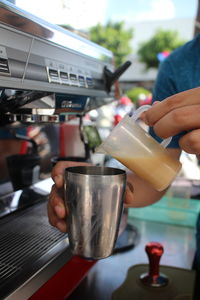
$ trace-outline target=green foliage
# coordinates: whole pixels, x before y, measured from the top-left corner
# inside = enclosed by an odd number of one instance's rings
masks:
[[[94,149],[102,143],[101,138],[95,126],[91,125],[87,125],[83,126],[83,132],[85,135],[86,136],[89,148],[94,150]]]
[[[143,42],[140,46],[140,47],[138,51],[138,55],[141,62],[145,63],[147,69],[152,68],[150,67],[158,68],[159,64],[159,61],[157,57],[157,54],[164,51],[168,51],[170,52],[177,48],[185,43],[185,41],[181,40],[180,39],[177,32],[168,30],[168,31],[163,30],[159,29],[151,39],[146,42]]]
[[[118,66],[123,63],[126,59],[127,55],[129,55],[132,51],[132,49],[130,45],[130,42],[133,36],[133,30],[131,29],[128,30],[124,28],[124,22],[118,22],[114,23],[110,21],[104,26],[100,24],[98,24],[95,26],[91,27],[89,31],[90,39],[92,41],[108,49],[113,52],[116,66]]]
[[[140,94],[145,94],[147,96],[151,94],[152,93],[148,90],[142,87],[136,87],[132,89],[127,91],[126,94],[129,97],[133,103],[137,104],[138,100]]]

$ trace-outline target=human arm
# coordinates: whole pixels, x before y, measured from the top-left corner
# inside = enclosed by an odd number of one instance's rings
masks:
[[[154,189],[152,186],[132,172],[128,171],[127,174],[127,186],[125,198],[125,207],[141,207],[150,205],[160,200],[161,197],[165,194],[166,190],[160,192]],[[171,149],[166,149],[173,158],[178,160],[182,151],[179,149],[174,149],[170,148]]]

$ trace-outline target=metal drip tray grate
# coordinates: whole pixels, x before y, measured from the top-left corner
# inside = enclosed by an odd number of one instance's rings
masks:
[[[17,276],[26,271],[29,266],[35,265],[37,260],[45,254],[62,240],[66,239],[67,235],[58,231],[58,230],[49,225],[46,210],[46,202],[44,202],[13,215],[11,215],[0,220],[0,289]]]

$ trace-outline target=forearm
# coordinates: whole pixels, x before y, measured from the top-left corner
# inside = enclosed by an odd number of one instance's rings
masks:
[[[125,206],[128,207],[141,207],[145,206],[150,205],[158,201],[165,193],[167,189],[161,192],[159,192],[153,188],[152,187],[152,186],[145,181],[138,177],[138,176],[131,172],[127,172],[127,186],[125,200]],[[168,149],[169,153],[177,160],[180,156],[181,151],[178,149]]]
[[[127,187],[125,199],[125,206],[128,207],[140,207],[147,206],[159,200],[165,193],[165,191],[159,192],[157,191],[153,188],[145,181],[140,178],[136,175],[132,173],[128,173],[127,176]]]

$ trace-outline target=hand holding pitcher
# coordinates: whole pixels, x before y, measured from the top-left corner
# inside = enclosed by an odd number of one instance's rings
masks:
[[[171,138],[166,139],[160,144],[155,140],[135,122],[143,112],[152,106],[146,105],[136,110],[132,117],[127,114],[115,128],[112,131],[106,139],[95,151],[108,154],[115,158],[128,168],[138,175],[140,177],[152,185],[157,191],[161,191],[167,188],[176,176],[181,168],[181,163],[170,156],[165,148],[171,140]]]

